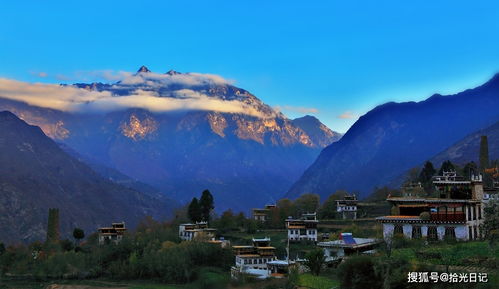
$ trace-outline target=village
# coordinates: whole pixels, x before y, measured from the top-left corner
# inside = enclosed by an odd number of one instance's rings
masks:
[[[408,283],[430,282],[417,273],[475,274],[477,285],[492,284],[497,281],[498,249],[495,243],[497,230],[491,230],[490,223],[497,221],[497,202],[499,198],[498,169],[494,166],[481,171],[471,167],[468,176],[458,174],[457,169],[444,162],[439,175],[435,172],[429,177],[406,181],[399,190],[380,189],[371,199],[359,200],[356,195],[343,192],[331,195],[322,205],[317,197],[306,194],[294,201],[284,199],[264,207],[252,209],[250,217],[228,211],[215,217],[213,211],[215,201],[208,190],[204,191],[199,201],[195,197],[174,222],[163,223],[147,219],[131,233],[122,220],[100,228],[84,240],[84,232],[75,229],[74,236],[76,243],[61,239],[59,230],[59,209],[50,209],[46,242],[33,244],[28,247],[3,247],[0,256],[3,277],[14,282],[21,271],[36,270],[28,276],[49,282],[83,282],[80,280],[112,280],[116,277],[134,280],[148,279],[157,282],[194,284],[192,288],[375,288],[386,281],[390,289],[404,283],[405,288],[421,288]],[[99,269],[76,269],[87,261]],[[40,264],[51,261],[54,267],[41,270]],[[21,250],[31,257],[19,264]],[[178,288],[173,285],[156,285],[152,288]],[[88,256],[86,261],[72,262],[82,256]],[[94,255],[99,256],[96,263],[87,259]],[[424,175],[429,166],[428,162],[419,175]],[[186,255],[175,255],[182,251]]]

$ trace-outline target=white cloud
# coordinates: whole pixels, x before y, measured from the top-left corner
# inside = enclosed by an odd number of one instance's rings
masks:
[[[339,117],[337,118],[344,119],[352,119],[357,118],[357,115],[356,115],[350,111],[346,111],[341,114],[337,116]]]
[[[217,99],[189,89],[176,90],[174,93],[178,98],[168,97],[160,97],[154,92],[140,90],[136,90],[133,94],[124,96],[117,96],[113,95],[108,91],[97,91],[84,89],[71,86],[64,86],[52,84],[30,83],[7,79],[0,78],[0,97],[26,102],[31,105],[71,112],[105,112],[125,109],[130,108],[141,108],[156,112],[162,112],[178,110],[204,110],[231,113],[239,113],[246,114],[258,117],[265,117],[262,113],[258,111],[254,108],[240,101],[232,101]]]

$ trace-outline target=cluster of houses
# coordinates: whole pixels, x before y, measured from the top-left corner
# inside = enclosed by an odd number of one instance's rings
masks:
[[[419,182],[404,185],[401,197],[388,197],[387,201],[392,205],[391,215],[377,217],[376,221],[382,225],[384,241],[389,242],[396,236],[403,236],[407,238],[417,238],[433,241],[452,239],[464,241],[478,239],[481,235],[480,228],[484,221],[484,207],[491,201],[498,200],[499,187],[484,188],[482,176],[471,176],[468,180],[452,172],[443,172],[442,176],[433,177],[433,183],[436,193],[429,197]],[[302,214],[299,218],[288,217],[285,221],[287,233],[287,257],[281,260],[276,256],[276,248],[272,246],[270,238],[252,238],[252,245],[235,245],[231,247],[235,256],[235,262],[231,270],[232,277],[237,278],[242,274],[249,274],[259,278],[284,277],[291,267],[300,267],[304,260],[289,258],[289,243],[304,241],[312,243],[317,247],[323,249],[326,263],[339,262],[350,255],[374,253],[376,248],[383,240],[353,237],[351,233],[340,233],[338,240],[319,240],[318,231],[319,222],[316,212]],[[230,242],[221,238],[216,240],[216,229],[210,228],[206,222],[179,224],[179,238],[184,241],[191,241],[195,240],[217,244],[223,247],[230,247]],[[126,231],[125,222],[113,223],[111,227],[99,228],[99,243],[120,242]],[[347,196],[337,202],[337,213],[343,219],[356,219],[358,202],[355,195]],[[253,209],[253,219],[262,222],[268,221],[271,210],[277,207],[274,205],[268,205],[261,209]]]

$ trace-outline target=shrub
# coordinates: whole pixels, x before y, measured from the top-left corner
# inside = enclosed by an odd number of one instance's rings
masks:
[[[340,282],[342,288],[357,289],[363,289],[367,288],[376,289],[381,288],[382,280],[375,274],[373,258],[366,256],[355,256],[349,258],[338,267],[338,275]]]

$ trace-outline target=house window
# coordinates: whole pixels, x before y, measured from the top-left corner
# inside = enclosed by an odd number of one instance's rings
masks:
[[[472,228],[471,226],[468,226],[469,240],[472,240],[473,239]]]
[[[454,240],[456,239],[455,232],[455,228],[453,227],[446,227],[445,230],[445,239],[450,240]]]
[[[477,226],[475,226],[473,227],[474,239],[476,239],[478,238]]]
[[[394,235],[403,235],[403,229],[402,225],[395,225],[394,228]]]
[[[417,239],[421,238],[422,234],[421,231],[421,227],[419,226],[413,226],[412,229],[412,237],[413,239]]]
[[[429,226],[428,229],[427,239],[431,241],[435,241],[438,240],[437,227],[433,226]]]
[[[482,219],[481,208],[480,206],[477,206],[478,214],[478,218],[479,220]]]
[[[472,210],[473,220],[476,220],[476,206],[473,206]]]
[[[472,219],[471,206],[468,206],[468,220],[471,220]]]

